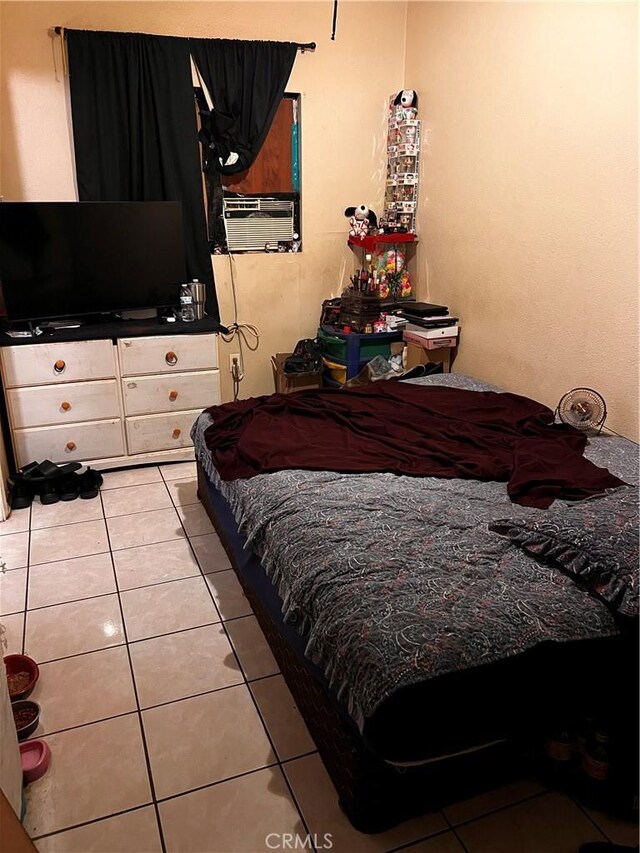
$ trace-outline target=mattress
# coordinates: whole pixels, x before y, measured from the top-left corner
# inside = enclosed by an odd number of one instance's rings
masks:
[[[212,497],[237,548],[245,581],[260,588],[259,594],[306,665],[329,690],[339,713],[355,725],[374,752],[392,762],[425,761],[543,725],[550,706],[578,704],[595,665],[605,672],[620,643],[618,629],[606,606],[576,587],[565,575],[545,568],[486,531],[489,521],[509,515],[543,512],[509,504],[503,483],[408,478],[385,474],[353,475],[289,471],[255,477],[248,481],[221,482],[212,466],[201,435],[212,421],[203,414],[194,428],[195,453],[208,476]],[[366,576],[382,613],[353,614],[353,602],[341,613],[338,601],[326,599],[329,620],[308,606],[305,595],[322,596],[322,576],[334,570],[334,564],[348,568],[350,576]],[[620,439],[593,439],[586,455],[630,483],[637,474],[637,446]],[[442,654],[443,618],[450,618],[450,607],[412,635],[416,609],[432,595],[436,603],[448,602],[463,585],[458,620]],[[475,390],[500,390],[465,377],[441,375],[418,380],[418,384],[445,384]],[[410,594],[384,613],[390,596],[381,593],[396,582]],[[407,665],[407,647],[419,645],[424,654],[418,666]],[[423,577],[428,570],[428,582],[411,589],[411,576]],[[500,629],[478,629],[477,624],[491,625],[491,620],[501,620]],[[410,616],[405,621],[398,603],[406,599]],[[333,572],[330,587],[346,580]]]

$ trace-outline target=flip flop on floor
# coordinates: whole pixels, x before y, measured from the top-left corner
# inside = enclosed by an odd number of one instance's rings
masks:
[[[80,483],[78,475],[72,472],[64,475],[57,480],[56,481],[57,490],[62,501],[71,501],[77,499],[80,493]]]
[[[88,467],[83,473],[77,475],[79,483],[80,499],[91,499],[96,497],[104,479],[100,473]]]

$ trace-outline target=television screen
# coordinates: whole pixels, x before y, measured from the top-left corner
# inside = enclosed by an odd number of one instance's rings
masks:
[[[179,285],[185,280],[186,270],[181,206],[179,202],[2,202],[0,206],[0,277],[6,314],[10,322],[48,319],[158,307],[176,307],[179,303]]]

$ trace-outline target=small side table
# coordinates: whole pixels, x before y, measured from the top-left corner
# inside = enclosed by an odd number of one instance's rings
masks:
[[[436,340],[424,339],[424,344],[418,342],[414,339],[410,341],[406,341],[406,368],[409,369],[422,364],[435,363],[442,363],[444,372],[448,374],[451,370],[452,355],[454,357],[457,349],[457,337],[453,346],[449,343],[438,346],[440,342]]]

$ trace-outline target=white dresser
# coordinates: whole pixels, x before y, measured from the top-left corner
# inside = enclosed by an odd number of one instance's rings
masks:
[[[95,468],[109,468],[148,462],[181,460],[193,457],[190,429],[199,414],[204,408],[221,402],[216,333],[204,333],[42,343],[1,347],[0,356],[5,399],[16,467],[46,459],[59,463],[76,460],[90,463]]]

